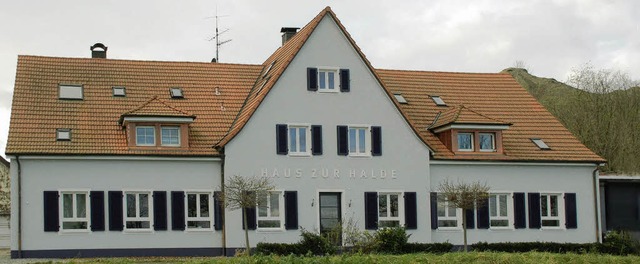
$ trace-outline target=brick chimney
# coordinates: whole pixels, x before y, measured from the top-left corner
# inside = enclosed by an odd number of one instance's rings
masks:
[[[281,28],[282,38],[282,45],[283,45],[297,33],[300,28],[294,27],[283,27]]]
[[[107,52],[108,47],[101,43],[95,43],[94,45],[90,47],[90,49],[92,53],[92,58],[106,58]]]

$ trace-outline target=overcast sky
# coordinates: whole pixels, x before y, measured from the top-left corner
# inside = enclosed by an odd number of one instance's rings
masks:
[[[466,1],[442,0],[364,1],[232,0],[207,0],[171,1],[167,0],[129,1],[102,0],[98,1],[76,0],[36,1],[30,0],[4,1],[0,6],[0,152],[3,156],[8,132],[11,100],[18,54],[70,57],[90,57],[89,46],[97,42],[108,45],[108,58],[125,59],[209,62],[215,53],[215,43],[209,40],[215,33],[213,16],[218,12],[221,29],[231,29],[220,38],[233,40],[221,47],[220,62],[261,64],[281,43],[280,27],[302,27],[329,4],[375,68],[384,68],[441,71],[498,72],[523,60],[534,75],[565,81],[571,69],[589,62],[597,68],[609,68],[627,72],[634,79],[640,79],[640,0],[482,0]]]

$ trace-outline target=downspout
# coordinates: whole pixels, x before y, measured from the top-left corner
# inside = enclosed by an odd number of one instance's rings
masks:
[[[596,167],[593,171],[592,173],[593,177],[593,187],[594,201],[595,223],[595,227],[596,233],[595,231],[596,241],[598,242],[602,242],[601,238],[600,229],[600,224],[599,203],[600,199],[598,190],[599,186],[599,177],[598,179],[599,171],[599,165],[596,165]]]
[[[220,170],[220,188],[223,198],[225,193],[225,156],[224,147],[214,147],[220,154],[221,163]],[[223,202],[222,205],[221,217],[222,219],[222,234],[221,238],[222,250],[222,255],[226,257],[227,256],[226,235],[226,219],[225,221],[226,202]],[[224,197],[223,200],[224,201]]]
[[[19,160],[19,156],[16,155],[15,157],[17,165],[17,181],[18,199],[17,203],[18,215],[17,214],[18,220],[18,231],[17,229],[18,237],[18,249],[17,258],[22,258],[22,235],[21,231],[22,219],[21,196],[21,165]]]

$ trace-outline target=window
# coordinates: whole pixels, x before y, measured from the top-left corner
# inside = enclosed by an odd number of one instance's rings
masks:
[[[408,104],[408,102],[404,97],[402,94],[396,93],[398,94],[394,94],[395,99],[399,102],[397,103],[404,104]]]
[[[461,227],[461,223],[462,221],[458,218],[462,215],[457,208],[451,206],[447,200],[446,196],[443,194],[438,194],[437,199],[438,201],[437,206],[437,210],[438,228],[449,229],[456,229]]]
[[[310,136],[310,131],[309,126],[300,126],[290,125],[288,129],[289,137],[288,135],[289,143],[288,147],[290,155],[309,155],[309,147],[307,143]]]
[[[258,197],[258,208],[257,227],[261,229],[282,229],[283,225],[283,219],[284,207],[283,195],[281,191],[271,191]]]
[[[336,81],[338,78],[338,71],[334,69],[319,69],[318,72],[318,87],[319,91],[329,92],[333,92],[338,90],[336,88],[337,86]]]
[[[488,152],[492,152],[496,150],[495,145],[495,134],[493,133],[479,133],[479,145],[480,151]]]
[[[542,150],[550,150],[550,148],[542,139],[536,138],[532,138],[531,140],[536,146]]]
[[[139,126],[137,127],[136,128],[136,145],[141,146],[155,146],[155,127],[153,126]]]
[[[366,133],[368,129],[364,127],[349,127],[348,136],[349,136],[348,140],[349,144],[349,155],[356,156],[365,156],[370,154],[367,150],[368,147]]]
[[[61,227],[62,231],[89,231],[89,222],[88,217],[89,213],[88,192],[84,191],[79,191],[75,192],[61,192],[61,220]]]
[[[151,211],[152,213],[151,200],[151,196],[150,192],[125,192],[125,218],[124,216],[125,224],[125,229],[138,230],[151,230],[152,223]]]
[[[126,92],[125,87],[119,86],[115,87],[112,87],[113,91],[113,96],[116,97],[124,97],[126,96]]]
[[[164,126],[162,127],[161,128],[161,145],[166,146],[180,146],[180,127]]]
[[[174,88],[170,88],[170,94],[172,98],[184,98],[183,92],[181,88],[177,87],[172,87]]]
[[[457,134],[458,144],[458,150],[461,151],[473,151],[473,133],[459,133]]]
[[[490,223],[490,228],[507,228],[511,226],[510,223],[509,212],[511,207],[510,204],[509,194],[490,194],[488,204],[489,209]]]
[[[59,141],[70,141],[71,139],[71,130],[69,129],[57,129],[56,132],[56,140]]]
[[[83,98],[83,87],[80,85],[59,85],[59,99],[75,99],[82,100]]]
[[[186,215],[187,229],[212,230],[211,220],[212,212],[212,204],[211,200],[212,194],[211,192],[187,192],[186,207]]]
[[[431,96],[432,99],[437,106],[446,106],[446,104],[440,96]]]
[[[378,193],[378,228],[391,227],[396,227],[403,226],[401,222],[403,218],[399,217],[402,215],[400,211],[402,207],[401,193]]]
[[[542,227],[561,227],[561,209],[560,211],[561,204],[561,194],[541,194],[540,198],[541,218],[541,223]]]

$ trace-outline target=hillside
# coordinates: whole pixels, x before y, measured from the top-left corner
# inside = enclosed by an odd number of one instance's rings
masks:
[[[593,86],[585,86],[589,91],[577,89],[554,79],[538,77],[530,74],[524,69],[514,68],[508,68],[503,71],[510,74],[554,115],[580,140],[588,147],[608,161],[607,165],[602,170],[607,173],[628,174],[640,175],[640,86],[627,89],[618,89],[612,88],[620,84],[611,79],[597,80]]]

